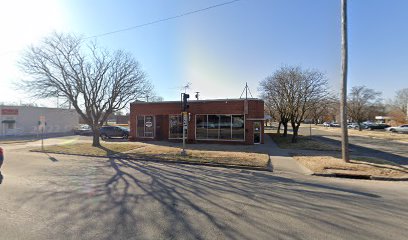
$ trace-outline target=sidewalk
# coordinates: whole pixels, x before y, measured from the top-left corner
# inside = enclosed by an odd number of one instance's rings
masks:
[[[287,150],[279,148],[276,144],[271,138],[271,137],[264,133],[264,143],[256,146],[264,152],[269,154],[274,168],[274,171],[278,171],[295,173],[299,174],[308,175],[312,174],[312,171],[301,165],[292,157],[289,154]]]

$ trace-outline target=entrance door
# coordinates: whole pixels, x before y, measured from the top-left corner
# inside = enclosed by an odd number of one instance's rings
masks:
[[[261,142],[261,122],[259,121],[254,121],[253,124],[254,143],[255,144],[260,144]]]

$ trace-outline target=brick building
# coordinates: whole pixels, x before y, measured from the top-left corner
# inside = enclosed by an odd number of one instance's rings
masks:
[[[193,100],[189,101],[188,115],[189,115],[187,138],[188,143],[202,142],[236,143],[241,144],[256,144],[263,143],[264,123],[264,104],[263,100],[251,98],[249,99]],[[130,104],[130,138],[133,140],[182,140],[182,126],[181,105],[180,101],[165,101],[163,102],[135,102]]]

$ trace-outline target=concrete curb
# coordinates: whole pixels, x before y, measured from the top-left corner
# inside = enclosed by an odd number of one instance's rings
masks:
[[[99,158],[114,158],[119,159],[134,160],[148,162],[162,163],[175,164],[196,165],[212,167],[218,167],[236,169],[242,169],[260,171],[265,171],[272,172],[266,165],[264,168],[260,167],[256,167],[241,165],[234,165],[222,164],[206,162],[200,162],[178,161],[180,160],[173,161],[169,161],[157,159],[134,158],[133,157],[119,156],[111,155],[113,156],[95,156],[79,154],[63,153],[54,152],[50,152],[38,150],[30,150],[30,152],[44,153],[55,154],[65,155],[76,156],[88,157]]]
[[[399,178],[391,177],[386,177],[367,175],[355,174],[351,174],[331,173],[313,173],[312,176],[326,177],[345,178],[350,179],[369,180],[391,181],[408,181],[408,177]]]
[[[371,176],[370,179],[373,180],[391,181],[408,181],[408,177],[398,178],[383,177],[377,176]]]

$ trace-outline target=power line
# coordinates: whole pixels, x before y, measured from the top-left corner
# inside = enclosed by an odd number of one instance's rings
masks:
[[[201,12],[226,5],[228,5],[239,1],[241,0],[233,0],[231,1],[225,2],[200,9],[187,12],[177,15],[149,22],[129,27],[104,33],[87,37],[83,39],[95,38],[113,34],[121,32],[128,31],[138,28],[144,27],[150,25],[156,24],[162,22],[174,19],[183,17],[189,15],[195,14]]]

